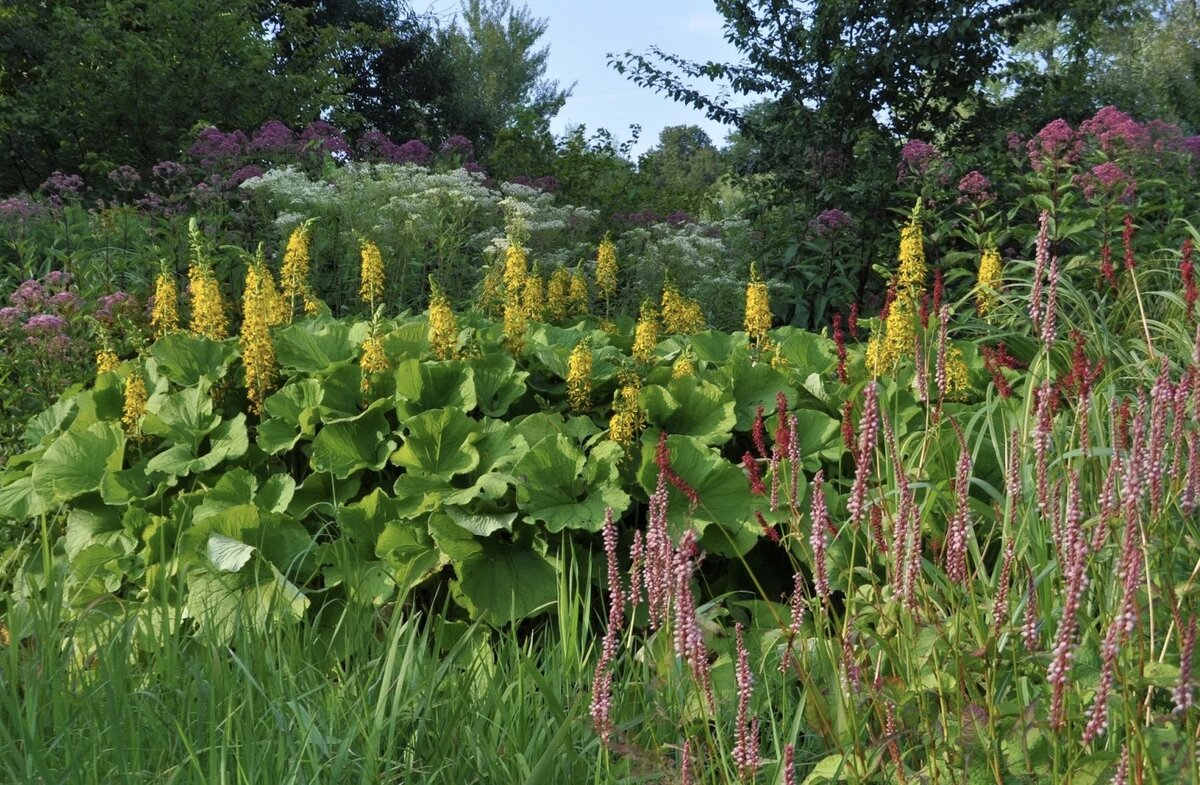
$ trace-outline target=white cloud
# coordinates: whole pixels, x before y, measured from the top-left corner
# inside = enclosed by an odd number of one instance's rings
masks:
[[[721,18],[713,14],[693,14],[687,18],[686,29],[690,32],[719,32],[722,28],[722,22]]]

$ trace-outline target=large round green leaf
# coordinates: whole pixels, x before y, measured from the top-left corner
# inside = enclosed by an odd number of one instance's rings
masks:
[[[378,470],[383,467],[394,444],[389,438],[391,428],[381,410],[376,408],[365,412],[356,419],[343,421],[323,426],[312,443],[311,467],[318,472],[327,472],[340,480],[364,469]]]
[[[586,459],[582,450],[565,435],[557,434],[546,437],[533,446],[512,470],[518,481],[517,504],[530,521],[542,521],[550,533],[572,528],[598,532],[603,526],[606,508],[612,508],[618,515],[629,505],[629,497],[620,487],[617,463],[622,453],[621,446],[606,441],[597,446]]]
[[[102,480],[106,472],[120,470],[123,461],[125,442],[125,436],[118,422],[98,422],[81,432],[67,431],[54,440],[41,458],[32,468],[33,488],[38,495],[54,502],[68,501],[83,494],[100,490]]]
[[[731,437],[736,420],[732,395],[713,384],[691,377],[672,379],[667,388],[652,384],[642,389],[640,395],[651,431],[664,430],[671,434],[690,436],[704,444],[722,444]]]
[[[443,408],[424,412],[409,419],[406,423],[406,435],[402,446],[392,456],[393,462],[415,472],[420,472],[446,480],[456,475],[471,472],[478,464],[481,456],[473,444],[480,436],[480,427],[478,422],[470,418],[459,409]]]

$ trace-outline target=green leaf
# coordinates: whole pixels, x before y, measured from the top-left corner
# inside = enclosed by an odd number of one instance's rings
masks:
[[[151,377],[162,376],[184,388],[213,386],[223,378],[235,357],[233,342],[216,342],[205,338],[177,332],[164,335],[149,347],[149,354],[153,361],[147,365]]]
[[[719,331],[711,330],[691,335],[688,339],[698,360],[721,364],[727,361],[736,343],[732,335]]]
[[[353,476],[344,480],[337,480],[331,474],[316,472],[306,477],[300,485],[295,488],[294,494],[287,508],[287,514],[299,520],[303,520],[314,513],[333,517],[340,506],[357,495],[361,484],[359,477]]]
[[[517,504],[530,521],[543,521],[550,533],[572,528],[598,532],[603,526],[606,508],[611,507],[617,515],[627,509],[630,499],[620,488],[615,465],[621,456],[621,448],[611,442],[604,442],[585,460],[584,452],[563,434],[548,436],[535,444],[512,470],[517,479]]]
[[[312,454],[309,463],[315,471],[328,473],[338,479],[344,479],[357,472],[366,469],[377,471],[383,467],[394,444],[389,438],[391,429],[380,409],[369,409],[357,418],[323,426],[312,443]]]
[[[691,377],[672,379],[667,388],[652,384],[642,389],[641,398],[646,411],[648,425],[671,434],[692,436],[704,444],[721,444],[730,439],[736,420],[732,395],[713,384]]]
[[[237,572],[243,568],[255,552],[255,548],[232,538],[219,534],[214,534],[209,537],[207,548],[208,558],[214,568],[222,572]]]
[[[526,393],[525,379],[529,376],[526,371],[516,371],[516,363],[510,355],[502,353],[490,353],[471,358],[468,363],[473,375],[477,404],[481,412],[488,417],[503,417],[510,407]]]
[[[402,422],[415,415],[435,408],[448,407],[460,409],[465,414],[476,407],[476,391],[472,368],[459,361],[425,362],[410,359],[399,363],[395,372],[397,412]]]
[[[833,341],[820,335],[792,328],[780,328],[777,333],[782,336],[779,349],[794,374],[802,379],[813,373],[824,375],[833,370],[837,362],[836,346]]]
[[[424,412],[410,418],[406,423],[406,434],[402,447],[392,455],[393,462],[410,470],[420,472],[446,480],[456,475],[469,472],[479,464],[480,455],[473,445],[480,435],[478,423],[457,409],[443,408]]]
[[[742,353],[721,368],[719,378],[722,386],[731,391],[735,405],[736,429],[740,431],[750,430],[756,417],[757,410],[760,405],[768,416],[776,407],[776,397],[780,392],[794,398],[794,393],[785,376],[767,363],[754,363]]]
[[[803,781],[801,785],[822,785],[841,781],[841,775],[845,767],[845,754],[832,754],[826,756],[816,764]]]
[[[319,374],[335,364],[351,362],[357,358],[360,338],[356,342],[355,337],[364,331],[362,327],[325,317],[303,319],[276,331],[274,337],[277,360],[282,369],[307,373]]]
[[[50,506],[49,502],[37,493],[32,476],[28,474],[14,472],[13,474],[0,475],[0,518],[24,520],[40,515],[48,511]]]
[[[318,412],[324,397],[324,388],[319,380],[311,378],[305,378],[300,380],[289,382],[264,401],[264,409],[271,417],[276,418],[290,425],[299,427],[305,435],[312,436],[316,420],[314,415]]]
[[[208,390],[201,387],[190,387],[177,392],[152,395],[147,403],[147,410],[142,421],[142,430],[145,434],[159,436],[172,445],[187,445],[194,454],[203,438],[220,423],[221,418],[213,413],[213,403]]]
[[[404,324],[381,336],[387,356],[402,360],[421,357],[428,351],[429,345],[427,320],[419,319]]]
[[[699,504],[691,511],[688,497],[669,483],[668,527],[672,537],[678,539],[687,528],[694,528],[704,536],[708,526],[718,526],[724,531],[721,535],[715,534],[706,541],[723,552],[748,550],[746,534],[753,520],[752,498],[747,478],[740,467],[729,462],[713,449],[688,436],[672,435],[667,440],[671,469],[699,494]],[[659,472],[655,459],[656,443],[645,442],[638,476],[639,482],[648,494],[655,490]]]
[[[456,505],[446,505],[445,510],[446,514],[459,526],[475,535],[487,536],[501,530],[510,531],[517,517],[517,513],[493,514],[474,511],[467,507]]]
[[[111,422],[98,422],[82,432],[67,431],[56,438],[33,468],[32,475],[33,487],[38,495],[54,502],[67,501],[83,494],[100,490],[101,482],[106,472],[119,470],[123,462],[125,437],[120,424]]]

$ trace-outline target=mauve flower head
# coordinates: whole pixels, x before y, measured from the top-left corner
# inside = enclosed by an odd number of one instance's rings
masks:
[[[69,335],[63,334],[53,335],[43,346],[45,351],[50,357],[60,360],[64,360],[68,358],[75,346],[75,342]],[[28,341],[33,342],[32,335]]]
[[[1145,124],[1145,133],[1144,144],[1156,153],[1181,150],[1182,132],[1178,126],[1159,119],[1154,119]]]
[[[365,133],[359,140],[357,144],[360,155],[369,160],[383,161],[393,163],[399,163],[399,146],[392,142],[388,136],[379,130],[372,130]]]
[[[812,230],[819,236],[824,236],[836,233],[851,226],[852,220],[848,214],[837,208],[829,208],[820,213],[811,223]]]
[[[121,317],[130,318],[136,317],[141,309],[137,299],[132,295],[122,290],[114,293],[100,297],[97,301],[97,306],[93,315],[98,321],[107,326],[113,326]]]
[[[519,175],[512,178],[509,182],[513,184],[524,186],[530,188],[535,187],[533,178],[527,175]]]
[[[46,293],[41,283],[33,278],[21,283],[10,295],[9,300],[13,306],[29,311],[38,309],[45,301]]]
[[[548,175],[535,179],[533,186],[545,192],[553,193],[561,189],[557,178],[552,175]]]
[[[66,322],[61,316],[54,314],[37,314],[26,321],[22,329],[30,336],[47,336],[61,334],[66,330]]]
[[[108,172],[108,179],[121,190],[125,191],[133,189],[141,179],[140,174],[132,166],[126,165],[122,165]]]
[[[958,189],[961,195],[960,201],[966,201],[978,205],[994,199],[994,195],[990,190],[992,184],[988,178],[977,170],[972,170],[961,178],[958,185]]]
[[[1006,137],[1006,143],[1010,152],[1019,152],[1025,149],[1025,141],[1019,133],[1015,132],[1009,132]]]
[[[244,154],[249,143],[248,137],[239,129],[226,133],[213,126],[209,126],[201,131],[188,151],[190,155],[199,160],[202,167],[208,170],[212,170],[232,162]]]
[[[17,307],[7,306],[0,309],[0,328],[5,329],[13,327],[23,317],[23,311]]]
[[[920,140],[911,140],[904,145],[901,151],[901,160],[898,171],[897,181],[901,182],[910,178],[923,178],[930,173],[940,167],[943,160],[941,154],[934,145]]]
[[[19,194],[0,201],[0,220],[8,220],[22,223],[39,215],[43,208],[33,201],[26,194]]]
[[[151,170],[152,175],[157,179],[165,183],[169,183],[179,179],[185,174],[186,170],[184,166],[176,161],[164,160],[154,165]]]
[[[486,172],[481,164],[473,161],[469,161],[464,164],[462,168],[469,173],[482,175],[486,176]]]
[[[1181,151],[1191,155],[1195,158],[1200,159],[1200,135],[1184,137],[1179,141],[1179,146]]]
[[[60,171],[55,171],[41,184],[40,190],[47,195],[50,202],[56,206],[62,206],[68,198],[77,198],[80,194],[84,187],[84,182],[81,176],[74,174],[67,175]]]
[[[300,152],[311,150],[337,156],[348,156],[351,152],[351,148],[341,131],[331,124],[321,120],[317,120],[309,124],[301,133],[299,137]]]
[[[72,277],[70,273],[64,270],[53,270],[45,276],[45,284],[49,287],[56,290],[62,290],[69,286],[72,281]]]
[[[272,120],[265,123],[256,131],[249,144],[250,151],[272,154],[291,152],[295,146],[295,138],[293,133],[288,127],[278,120]]]
[[[1110,105],[1101,109],[1091,118],[1081,123],[1079,130],[1080,136],[1093,136],[1105,153],[1123,150],[1140,150],[1148,140],[1145,127],[1127,114]]]
[[[1077,178],[1082,185],[1085,198],[1093,201],[1098,196],[1118,199],[1125,201],[1131,199],[1136,190],[1136,181],[1116,164],[1112,162],[1106,162],[1092,167],[1090,172]]]
[[[47,303],[51,309],[58,313],[72,314],[79,310],[81,303],[79,296],[73,292],[67,291],[60,291],[49,298]]]
[[[264,174],[264,170],[259,166],[251,164],[241,168],[234,172],[229,178],[228,183],[231,187],[235,187],[240,186],[245,181],[253,178],[260,177]]]
[[[1069,124],[1060,118],[1051,122],[1027,142],[1026,146],[1030,162],[1035,171],[1043,171],[1048,163],[1055,169],[1058,165],[1071,163],[1078,157],[1082,144]]]
[[[433,161],[433,153],[425,143],[419,140],[414,139],[401,144],[396,151],[396,163],[410,163],[422,166],[429,166]]]
[[[442,155],[451,156],[456,156],[462,161],[468,161],[473,159],[474,155],[474,148],[472,143],[467,137],[460,135],[453,135],[445,140],[440,147],[439,151]]]

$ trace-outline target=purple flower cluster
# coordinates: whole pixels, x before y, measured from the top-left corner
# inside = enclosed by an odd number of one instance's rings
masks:
[[[66,200],[79,197],[84,187],[84,182],[81,176],[74,174],[67,175],[60,171],[55,171],[38,187],[47,197],[49,202],[55,206],[62,206]]]
[[[258,165],[252,164],[243,167],[234,172],[229,178],[227,182],[230,187],[235,187],[240,186],[245,181],[256,177],[260,177],[264,174],[264,170]]]
[[[1068,123],[1060,118],[1051,122],[1026,143],[1026,147],[1030,162],[1035,171],[1043,171],[1047,168],[1055,169],[1062,165],[1071,163],[1076,160],[1082,148],[1082,142]]]
[[[550,175],[537,178],[533,178],[527,175],[519,175],[510,180],[511,183],[540,190],[546,192],[558,192],[560,185],[556,177]],[[650,211],[644,211],[656,217],[654,222],[658,222],[658,215]]]
[[[942,155],[934,145],[920,140],[911,140],[904,145],[901,151],[901,160],[898,168],[897,181],[902,182],[910,178],[921,179],[941,169],[944,162]]]
[[[1149,140],[1149,135],[1146,127],[1135,121],[1132,117],[1110,105],[1101,109],[1091,118],[1080,124],[1079,131],[1080,135],[1091,136],[1099,143],[1100,149],[1106,153],[1112,153],[1124,150],[1139,150],[1144,148]]]
[[[97,301],[97,306],[93,314],[94,318],[106,327],[115,327],[120,321],[134,319],[141,313],[141,305],[136,297],[124,291],[119,291],[100,297]]]
[[[464,136],[460,135],[453,135],[445,140],[440,147],[439,153],[444,156],[453,156],[464,162],[473,160],[474,156],[474,147],[471,141]]]
[[[185,167],[181,164],[174,161],[165,160],[158,163],[153,166],[151,171],[153,176],[157,179],[165,183],[170,183],[179,180],[186,172]]]
[[[254,135],[250,142],[249,151],[270,154],[290,153],[294,151],[296,144],[294,134],[288,127],[278,120],[272,120],[263,124]]]
[[[66,331],[67,323],[63,317],[56,314],[38,314],[28,318],[22,327],[28,336],[50,336],[62,334]]]
[[[349,156],[352,152],[349,144],[341,131],[328,122],[318,120],[309,124],[299,135],[299,152],[312,151],[335,156]]]
[[[36,217],[42,213],[43,208],[23,193],[0,200],[0,220],[22,223]]]
[[[127,165],[122,165],[108,172],[108,179],[120,190],[125,191],[132,190],[141,181],[141,177],[137,170],[131,166]]]
[[[1135,179],[1116,164],[1110,161],[1092,167],[1090,171],[1076,178],[1077,182],[1082,186],[1085,197],[1089,200],[1095,200],[1099,197],[1105,199],[1116,199],[1127,202],[1131,200],[1136,191],[1137,183]]]
[[[851,226],[853,221],[850,215],[837,208],[829,208],[820,213],[811,223],[811,228],[817,235],[822,237],[836,233]]]
[[[990,191],[992,184],[988,178],[977,170],[972,170],[962,177],[959,182],[958,187],[960,194],[960,202],[967,202],[978,206],[994,199],[994,194]]]
[[[249,145],[249,140],[241,130],[236,130],[226,133],[213,126],[209,126],[201,131],[196,140],[189,149],[189,155],[198,160],[204,169],[211,171],[234,162],[244,154]]]

